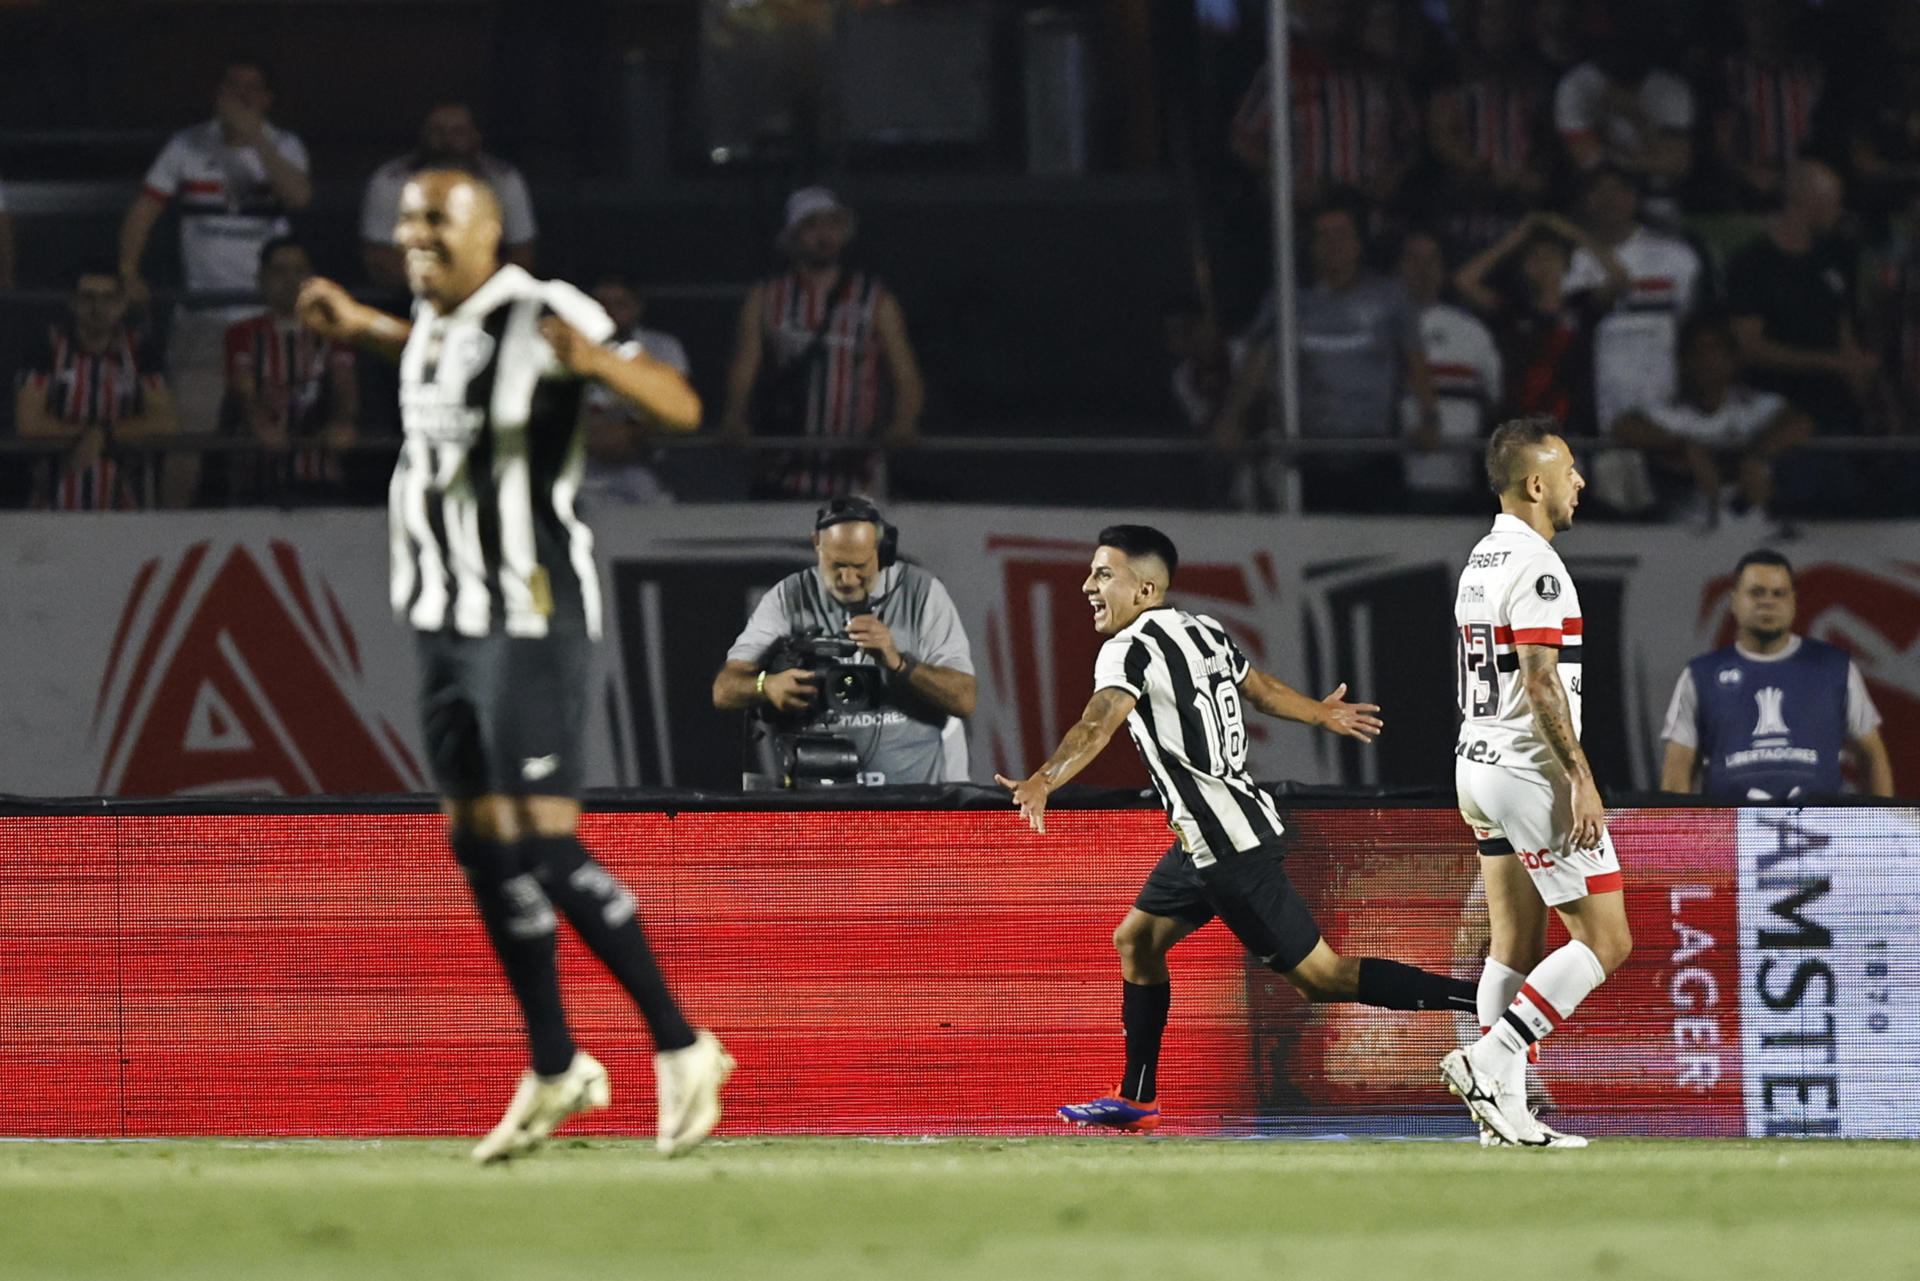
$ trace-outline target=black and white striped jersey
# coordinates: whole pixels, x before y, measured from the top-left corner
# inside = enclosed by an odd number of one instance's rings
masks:
[[[562,628],[599,636],[602,608],[590,531],[573,509],[585,466],[580,414],[585,383],[565,370],[537,326],[544,315],[557,314],[594,342],[606,342],[615,326],[597,302],[565,282],[537,280],[518,266],[507,265],[444,317],[421,300],[400,364],[403,449],[390,486],[391,599],[396,613],[419,630],[536,638]]]
[[[1238,686],[1252,668],[1218,621],[1166,606],[1148,610],[1104,643],[1096,660],[1095,687],[1121,689],[1138,700],[1128,719],[1130,732],[1168,814],[1168,823],[1198,866],[1211,865],[1219,854],[1247,850],[1276,839],[1285,831],[1273,802],[1245,773],[1248,743]]]

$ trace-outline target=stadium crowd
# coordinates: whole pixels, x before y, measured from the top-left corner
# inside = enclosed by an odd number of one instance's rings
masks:
[[[1908,70],[1920,56],[1920,5],[1862,0],[1296,0],[1286,92],[1302,271],[1289,334],[1270,295],[1248,309],[1206,287],[1167,310],[1164,432],[1205,442],[1209,503],[1263,508],[1283,500],[1282,460],[1298,463],[1309,510],[1456,512],[1486,507],[1473,444],[1509,414],[1554,413],[1578,448],[1599,514],[1773,530],[1786,518],[1910,512],[1918,453],[1818,448],[1831,439],[1906,436],[1920,429],[1920,98]],[[208,120],[179,130],[154,159],[113,243],[73,281],[72,309],[13,371],[15,433],[41,439],[4,496],[14,504],[60,509],[378,501],[394,425],[369,409],[364,361],[303,331],[288,302],[312,267],[308,233],[315,179],[302,138],[279,124],[269,69],[240,59],[222,70]],[[908,335],[907,304],[860,262],[854,209],[803,174],[767,238],[786,262],[745,294],[730,350],[641,326],[648,287],[611,259],[580,276],[621,317],[622,339],[683,368],[725,371],[724,400],[710,404],[706,431],[726,437],[872,437],[875,454],[758,450],[739,495],[816,497],[850,488],[886,495],[889,450],[920,443],[928,388]],[[362,290],[389,301],[402,280],[390,210],[407,175],[431,164],[468,168],[495,187],[506,217],[505,259],[540,270],[539,202],[515,164],[489,150],[474,106],[447,100],[420,120],[414,145],[368,174],[357,222]],[[1221,126],[1198,130],[1201,199],[1258,206],[1270,186],[1275,76],[1262,67]],[[594,494],[604,503],[670,499],[646,425],[612,404],[591,406]],[[1304,454],[1276,453],[1278,342],[1294,346]],[[181,287],[156,294],[146,279],[150,235],[169,205],[179,216]],[[1259,47],[1262,5],[1203,2],[1192,20],[1220,40]],[[0,289],[17,273],[0,196]],[[1257,262],[1265,246],[1213,245],[1222,264]],[[932,310],[914,317],[918,337],[952,346]],[[195,448],[155,449],[169,433],[202,441]]]

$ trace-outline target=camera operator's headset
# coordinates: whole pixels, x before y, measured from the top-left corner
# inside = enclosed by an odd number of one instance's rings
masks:
[[[873,523],[880,532],[877,546],[877,564],[882,571],[895,564],[897,557],[899,530],[885,520],[871,501],[858,495],[834,498],[817,511],[814,531],[818,533],[838,524],[860,522]]]

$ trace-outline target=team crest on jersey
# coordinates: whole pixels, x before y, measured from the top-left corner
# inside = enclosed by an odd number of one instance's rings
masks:
[[[1534,585],[1536,593],[1541,599],[1549,601],[1556,600],[1561,593],[1561,588],[1556,576],[1551,574],[1543,574],[1537,578]]]
[[[459,371],[464,378],[470,379],[482,371],[493,354],[495,347],[494,339],[482,329],[470,328],[460,331],[449,338],[442,359]]]
[[[1717,680],[1721,685],[1730,687],[1740,684],[1742,677],[1742,671],[1736,667],[1728,667],[1720,670],[1717,674]]]

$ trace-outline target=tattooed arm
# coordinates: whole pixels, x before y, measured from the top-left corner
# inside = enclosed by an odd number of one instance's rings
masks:
[[[1604,805],[1574,728],[1572,713],[1557,671],[1559,652],[1557,646],[1521,644],[1516,647],[1524,685],[1537,732],[1567,774],[1572,786],[1572,844],[1575,849],[1597,848],[1605,825]]]
[[[1108,687],[1095,692],[1079,720],[1066,734],[1048,761],[1026,779],[1018,781],[996,774],[996,780],[1011,791],[1013,800],[1036,831],[1044,833],[1046,804],[1050,793],[1067,782],[1099,755],[1136,705],[1137,698],[1121,689]]]

